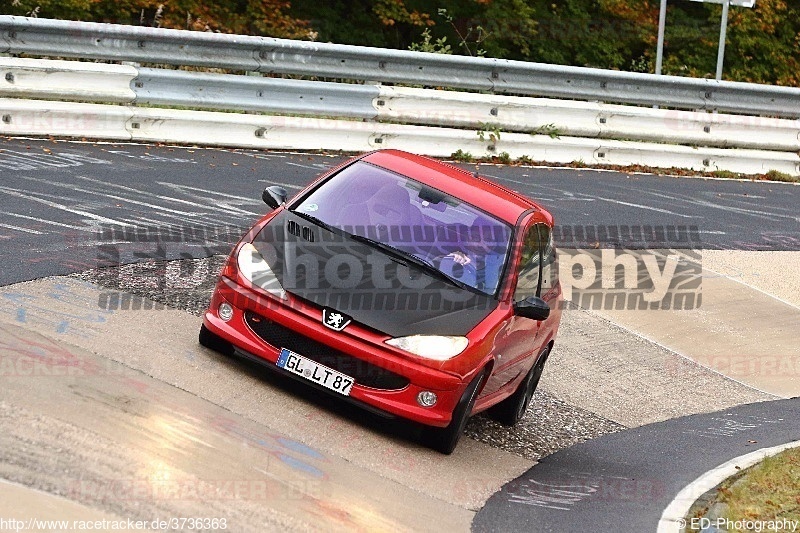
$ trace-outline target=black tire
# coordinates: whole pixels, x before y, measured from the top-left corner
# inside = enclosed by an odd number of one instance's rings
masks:
[[[230,342],[226,341],[206,328],[203,324],[200,329],[198,339],[200,344],[205,347],[223,354],[229,356],[233,355],[234,351],[233,345]]]
[[[493,419],[505,426],[512,427],[518,423],[524,416],[540,380],[549,352],[548,347],[540,356],[525,378],[520,384],[515,392],[510,396],[490,409],[489,413]]]
[[[468,420],[476,400],[479,386],[484,378],[485,372],[481,372],[468,386],[462,396],[453,413],[452,419],[449,425],[443,428],[431,427],[426,427],[424,431],[423,438],[425,445],[445,455],[450,455],[454,451]]]

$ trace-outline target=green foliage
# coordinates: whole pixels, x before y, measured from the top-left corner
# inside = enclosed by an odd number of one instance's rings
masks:
[[[459,44],[466,53],[471,56],[478,56],[483,57],[486,51],[478,47],[488,36],[481,25],[469,26],[463,34],[454,22],[453,16],[448,13],[447,9],[443,8],[439,8],[437,14],[445,20],[450,25],[457,35],[460,42]],[[441,38],[446,40],[446,37]]]
[[[372,10],[380,19],[383,24],[387,26],[391,26],[400,23],[409,24],[415,26],[424,26],[431,25],[430,15],[423,11],[407,6],[403,0],[374,0]]]
[[[409,49],[413,51],[417,51],[444,54],[452,54],[452,50],[450,45],[446,43],[447,37],[442,37],[433,41],[432,36],[429,29],[427,27],[422,33],[422,41],[418,43],[412,43]]]
[[[496,160],[498,162],[502,164],[510,164],[512,161],[509,153],[504,151],[497,155]]]
[[[793,182],[800,182],[800,177],[791,175],[786,173],[775,170],[771,170],[765,174],[765,178],[772,181]]]
[[[553,123],[549,123],[538,127],[531,132],[532,135],[547,135],[551,138],[556,139],[560,138],[561,132],[559,128]]]
[[[544,0],[531,0],[537,15],[537,33],[530,45],[530,53],[524,59],[547,63],[616,69],[628,68],[633,58],[641,57],[645,47],[641,40],[640,31],[635,22],[610,12],[604,7],[605,1],[567,0],[558,3]]]
[[[433,32],[437,35],[447,36],[451,42],[457,43],[458,52],[464,55],[514,58],[518,58],[519,52],[528,53],[528,42],[535,32],[535,12],[527,0],[441,0],[436,3]],[[425,2],[417,1],[422,6],[430,5]]]
[[[779,0],[759,0],[753,8],[731,7],[729,15],[723,73],[723,78],[730,80],[798,86],[800,82],[800,2]],[[663,74],[713,78],[715,74],[722,7],[713,3],[673,2],[668,5],[666,26]],[[614,15],[636,23],[642,32],[638,37],[645,47],[641,56],[651,64],[654,60],[658,17],[656,3],[639,2],[635,0],[602,0],[602,4]]]
[[[67,19],[80,20],[92,20],[93,8],[98,2],[95,0],[0,0],[0,14],[7,14],[21,16],[27,16],[43,18]]]
[[[760,0],[754,9],[735,9],[730,21],[728,45],[725,55],[726,65],[724,70],[727,79],[760,83],[773,83],[796,86],[800,84],[800,1],[787,2],[780,0]]]
[[[734,532],[752,531],[756,528],[746,528],[740,524],[794,523],[800,519],[800,448],[791,448],[776,455],[764,458],[761,462],[751,467],[740,471],[725,480],[721,484],[695,503],[686,515],[686,521],[690,527],[686,528],[686,532],[695,532],[700,530],[699,520],[692,520],[704,517],[711,518],[712,524],[717,517],[731,524],[741,525],[727,530]]]
[[[478,137],[480,141],[485,142],[487,137],[492,145],[496,145],[497,141],[500,141],[501,130],[499,125],[495,124],[484,123],[480,123],[477,132]]]
[[[224,0],[212,3],[199,0],[118,0],[114,2],[103,0],[0,0],[0,13],[6,14],[35,16],[49,18],[130,24],[229,33],[249,34],[293,38],[308,38],[313,35],[306,21],[288,15],[290,2],[282,0]]]
[[[0,0],[0,13],[27,16],[131,24],[304,39],[338,43],[510,59],[641,72],[653,72],[660,1],[654,0],[445,0],[223,0],[212,2],[193,0]],[[800,86],[800,0],[758,0],[754,9],[734,7],[730,9],[724,69],[724,79],[748,82]],[[713,77],[715,72],[721,9],[719,4],[671,0],[668,4],[663,72],[667,74],[697,77]]]
[[[711,173],[713,177],[719,178],[732,179],[737,179],[742,178],[740,174],[731,171],[725,170],[716,170]]]
[[[310,25],[318,34],[318,40],[325,42],[403,49],[409,49],[412,44],[422,40],[421,32],[426,28],[435,24],[425,2],[406,2],[402,0],[327,0],[323,2],[316,0],[292,0],[290,13],[297,18],[309,21]],[[435,43],[441,36],[432,35],[432,39]]]
[[[461,162],[466,162],[466,163],[474,161],[474,157],[468,152],[465,152],[459,149],[450,156],[455,160]]]
[[[318,41],[359,45],[396,47],[396,43],[392,42],[385,33],[383,26],[375,15],[370,10],[367,2],[361,2],[357,0],[349,1],[345,0],[320,2],[308,0],[293,0],[291,8],[291,12],[295,17],[308,20],[310,25],[318,34]]]

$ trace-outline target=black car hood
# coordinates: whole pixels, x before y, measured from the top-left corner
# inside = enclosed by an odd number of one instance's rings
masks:
[[[327,229],[285,209],[276,215],[262,230],[253,243],[267,262],[286,291],[315,304],[346,314],[356,322],[393,337],[418,334],[465,335],[497,307],[498,301],[489,296],[465,289],[431,274],[425,269],[387,253],[369,244],[355,240],[349,235]]]

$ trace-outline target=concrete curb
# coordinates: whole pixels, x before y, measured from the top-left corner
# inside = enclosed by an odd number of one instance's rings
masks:
[[[778,454],[786,450],[800,446],[800,440],[785,444],[761,449],[732,459],[705,473],[681,490],[664,511],[659,522],[657,533],[681,533],[687,525],[685,517],[698,498],[723,482],[728,478],[760,462],[764,459]]]

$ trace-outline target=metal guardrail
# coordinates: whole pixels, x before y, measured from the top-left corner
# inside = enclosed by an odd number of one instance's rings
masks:
[[[488,140],[490,131],[506,140],[509,132],[570,137],[621,139],[699,146],[760,149],[793,152],[800,150],[800,120],[793,120],[691,111],[670,110],[602,103],[486,94],[380,85],[305,81],[265,77],[158,69],[90,62],[18,58],[0,58],[0,96],[23,98],[130,104],[221,111],[241,111],[367,120],[466,129],[476,138],[480,130]],[[502,152],[505,143],[501,141],[498,152]]]
[[[372,102],[379,96],[379,88],[374,85],[359,85],[222,74],[214,74],[147,68],[138,68],[138,76],[132,83],[136,103],[159,105],[184,106],[201,109],[217,109],[262,112],[269,112],[374,119],[377,114]]]
[[[301,75],[330,78],[455,88],[506,94],[529,95],[642,105],[656,105],[673,108],[715,110],[736,113],[800,118],[800,89],[774,86],[552,65],[497,59],[456,56],[269,38],[80,22],[0,16],[0,53],[66,57],[160,64],[199,66],[234,70]]]
[[[449,91],[379,84],[388,79],[429,82],[426,69],[440,78],[450,71],[452,78],[444,86],[500,87],[494,84],[513,79],[510,67],[485,86],[474,80],[486,65],[515,64],[499,61],[227,35],[54,21],[0,17],[0,51],[35,55],[112,59],[126,64],[0,57],[0,135],[44,135],[275,149],[327,149],[357,151],[394,147],[437,156],[468,152],[478,157],[525,158],[564,164],[574,161],[610,165],[637,165],[722,170],[754,174],[775,170],[800,176],[800,120],[611,104],[575,99],[557,100],[485,93],[485,92]],[[152,64],[203,65],[235,70],[262,70],[282,63],[291,72],[335,75],[336,79],[362,76],[373,83],[340,83],[145,67],[129,64],[130,59]],[[563,75],[576,69],[519,63],[538,72],[552,69],[550,77],[520,76],[516,83],[551,84],[549,94],[562,94],[556,82],[573,79]],[[759,100],[767,92],[800,94],[796,89],[744,85],[741,97],[749,94],[763,105],[777,105],[778,99]],[[656,78],[646,91],[656,94],[669,88],[670,78]],[[366,68],[376,57],[395,58],[396,64],[382,60],[377,65],[384,76]],[[624,73],[577,69],[621,80],[629,75]],[[782,114],[792,114],[800,98],[794,98]],[[293,48],[300,52],[280,55],[276,50]],[[679,80],[691,84],[708,80]]]
[[[502,150],[512,159],[526,157],[557,164],[578,161],[590,164],[613,165],[640,165],[687,168],[706,171],[725,170],[750,174],[761,174],[773,170],[800,176],[800,158],[794,153],[772,151],[682,146],[654,143],[570,137],[552,138],[546,135],[503,133],[496,152],[488,153],[486,144],[471,131],[460,129],[306,117],[273,116],[257,114],[231,113],[24,99],[0,97],[0,135],[27,135],[88,138],[141,142],[158,142],[263,149],[366,151],[381,148],[395,148],[446,158],[459,149],[479,156],[496,155]]]

